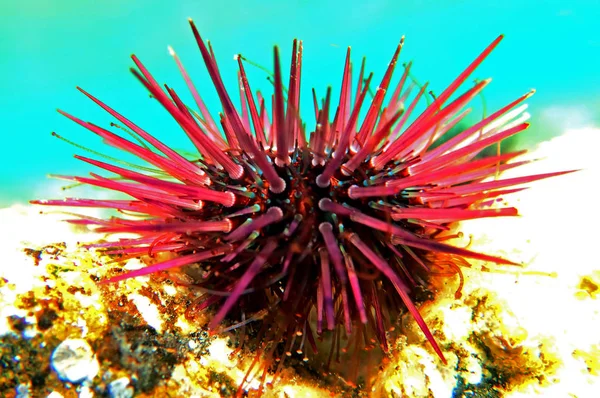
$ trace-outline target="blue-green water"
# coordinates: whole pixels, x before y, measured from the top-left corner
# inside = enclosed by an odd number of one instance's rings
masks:
[[[501,32],[507,37],[473,77],[494,77],[484,96],[490,110],[535,87],[539,91],[529,102],[534,126],[520,139],[529,146],[568,127],[578,127],[599,122],[600,96],[600,3],[591,0],[417,1],[294,1],[258,0],[229,1],[223,6],[204,1],[106,0],[101,2],[65,0],[26,0],[17,2],[3,2],[0,13],[0,105],[2,149],[0,160],[0,207],[35,197],[56,197],[56,185],[45,178],[47,173],[78,174],[88,169],[70,156],[76,149],[50,136],[55,131],[84,145],[99,148],[99,139],[56,113],[57,107],[104,126],[112,120],[76,90],[74,85],[81,85],[163,140],[177,147],[188,147],[180,130],[148,96],[143,88],[128,71],[131,53],[138,55],[160,82],[167,82],[182,94],[185,86],[166,48],[170,44],[176,49],[214,113],[220,109],[187,22],[188,16],[193,18],[204,36],[213,43],[220,67],[231,91],[236,89],[236,65],[232,55],[241,52],[248,58],[270,67],[273,45],[279,43],[287,60],[293,37],[304,39],[303,109],[310,110],[310,88],[315,87],[321,96],[329,83],[336,92],[340,82],[346,45],[352,45],[355,64],[366,54],[368,69],[375,71],[378,80],[401,36],[406,34],[406,43],[401,56],[404,61],[414,60],[413,72],[420,81],[430,81],[434,91],[439,92],[490,42]],[[269,85],[262,71],[250,69],[251,85],[269,93]]]

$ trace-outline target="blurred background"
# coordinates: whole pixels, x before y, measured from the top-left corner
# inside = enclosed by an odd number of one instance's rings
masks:
[[[164,1],[152,0],[23,0],[16,2],[3,0],[0,13],[0,106],[2,149],[0,160],[0,208],[35,198],[56,198],[64,195],[59,188],[64,182],[47,179],[47,174],[84,174],[88,168],[71,156],[82,151],[51,136],[52,130],[84,146],[110,153],[96,136],[56,113],[56,107],[105,127],[113,120],[74,88],[78,84],[174,148],[191,149],[182,132],[127,69],[133,65],[130,56],[134,52],[161,83],[169,83],[189,104],[193,103],[166,46],[174,46],[214,115],[221,110],[186,19],[193,18],[204,38],[212,42],[225,82],[237,100],[236,63],[232,57],[237,53],[271,70],[273,45],[281,46],[285,66],[289,61],[293,37],[304,40],[302,108],[311,132],[311,87],[322,97],[330,84],[337,99],[346,47],[351,46],[356,70],[363,55],[367,57],[367,69],[374,72],[378,82],[402,34],[407,36],[401,56],[403,62],[414,60],[412,74],[421,82],[429,81],[434,93],[440,93],[500,32],[507,36],[472,78],[494,77],[482,99],[476,99],[471,117],[480,118],[484,102],[488,113],[535,87],[538,93],[529,100],[533,126],[519,137],[519,145],[530,147],[568,129],[600,124],[600,5],[597,0],[487,0],[391,0],[385,1],[267,0],[217,1],[181,0]],[[252,89],[271,92],[264,70],[246,65]],[[395,81],[401,75],[401,67],[395,72]]]

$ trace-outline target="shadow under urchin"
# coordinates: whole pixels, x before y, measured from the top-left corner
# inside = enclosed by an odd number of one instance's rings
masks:
[[[414,304],[415,294],[427,289],[430,275],[457,275],[468,258],[512,265],[508,260],[449,245],[445,242],[456,236],[451,224],[462,220],[517,215],[517,209],[490,207],[501,196],[524,189],[518,185],[561,173],[551,173],[498,180],[498,173],[525,163],[511,161],[525,151],[478,157],[479,152],[527,128],[522,104],[533,92],[527,93],[448,139],[443,136],[469,113],[468,104],[490,81],[480,81],[457,97],[454,93],[503,38],[499,36],[418,116],[412,111],[426,93],[426,86],[410,84],[409,63],[392,93],[387,93],[404,40],[399,43],[380,84],[372,89],[372,74],[366,76],[364,61],[354,85],[348,48],[339,98],[336,102],[330,88],[321,100],[313,93],[314,109],[302,111],[310,118],[300,118],[302,41],[294,41],[288,84],[284,84],[277,47],[274,52],[273,96],[254,95],[245,74],[242,56],[238,57],[241,101],[238,111],[224,85],[213,53],[190,20],[191,27],[223,108],[216,121],[210,114],[176,53],[171,52],[198,108],[187,107],[172,88],[159,85],[137,57],[132,57],[137,67],[131,71],[180,126],[198,151],[198,158],[188,158],[169,147],[85,91],[78,89],[108,112],[136,137],[134,141],[59,110],[63,115],[103,138],[107,143],[145,160],[152,168],[136,169],[81,156],[75,157],[113,174],[110,178],[93,173],[88,177],[60,176],[68,180],[124,193],[132,198],[124,200],[79,199],[35,200],[36,204],[117,209],[123,216],[101,219],[79,215],[68,222],[89,226],[104,234],[131,233],[138,237],[86,245],[125,258],[170,253],[170,259],[109,278],[103,284],[164,271],[180,271],[176,281],[204,294],[189,308],[194,311],[216,310],[208,328],[217,331],[252,328],[252,344],[273,370],[279,369],[288,355],[307,360],[317,352],[319,338],[330,338],[329,363],[335,350],[348,350],[355,359],[361,351],[375,347],[388,351],[387,332],[402,313],[409,312],[443,362],[445,355]]]

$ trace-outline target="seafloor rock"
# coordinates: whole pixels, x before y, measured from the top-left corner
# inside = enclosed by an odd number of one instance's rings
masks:
[[[130,386],[130,379],[126,377],[122,377],[111,382],[108,386],[108,394],[110,398],[129,398],[133,397],[134,393],[134,389]]]
[[[465,237],[453,243],[522,262],[524,267],[497,267],[476,263],[464,270],[464,286],[460,290],[458,277],[435,279],[436,298],[421,305],[421,312],[447,357],[448,365],[441,363],[410,316],[400,319],[389,334],[393,344],[389,355],[381,358],[366,354],[361,368],[372,368],[358,388],[349,387],[336,375],[323,376],[319,361],[289,360],[279,379],[264,395],[279,397],[336,396],[411,397],[510,396],[595,397],[594,392],[600,390],[599,340],[600,320],[600,263],[594,251],[597,244],[587,227],[599,225],[600,213],[591,211],[580,198],[595,198],[593,183],[600,172],[595,152],[600,132],[592,129],[573,132],[541,146],[531,157],[547,157],[552,160],[533,163],[519,173],[531,173],[586,167],[584,171],[536,183],[533,188],[506,199],[519,208],[523,217],[473,221],[459,226]],[[209,314],[192,313],[194,293],[160,277],[143,277],[103,286],[96,282],[124,266],[98,252],[83,250],[76,244],[103,238],[82,229],[74,229],[60,221],[60,214],[39,214],[39,209],[26,205],[0,210],[0,365],[0,396],[15,397],[169,396],[174,397],[214,397],[234,395],[255,355],[237,350],[234,335],[209,336],[203,327]],[[65,373],[55,360],[66,341],[86,341],[86,363],[99,365],[97,372]],[[258,378],[251,377],[249,396],[257,396]],[[143,265],[135,258],[124,265],[129,270]],[[337,368],[343,371],[348,363],[344,358]]]
[[[51,356],[51,366],[61,380],[75,384],[79,384],[88,380],[92,380],[98,373],[99,369],[99,365],[92,349],[85,339],[66,339],[56,347]]]

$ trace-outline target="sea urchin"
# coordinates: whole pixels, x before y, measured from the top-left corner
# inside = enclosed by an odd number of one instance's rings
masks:
[[[498,36],[418,117],[411,114],[428,87],[423,84],[411,101],[407,101],[415,84],[406,84],[409,79],[409,63],[392,94],[384,102],[403,43],[402,39],[368,105],[372,75],[366,76],[363,61],[357,85],[353,87],[349,48],[346,57],[339,100],[335,105],[330,89],[320,102],[313,91],[315,124],[306,136],[306,125],[300,116],[302,41],[294,41],[289,82],[285,88],[277,47],[274,51],[273,95],[270,100],[252,92],[244,69],[243,58],[238,56],[241,105],[237,111],[223,83],[212,49],[189,22],[223,108],[217,127],[176,53],[171,52],[199,110],[186,106],[171,87],[161,87],[135,55],[133,73],[181,127],[199,152],[194,160],[178,153],[84,90],[78,89],[119,121],[136,139],[130,140],[59,110],[63,115],[103,138],[107,143],[145,160],[152,168],[124,167],[81,156],[76,158],[119,176],[109,178],[92,173],[90,177],[62,177],[72,181],[121,192],[134,198],[129,200],[69,199],[32,201],[37,204],[117,209],[124,216],[100,219],[80,215],[69,222],[87,225],[107,234],[130,233],[138,237],[88,245],[127,257],[171,253],[167,260],[109,278],[107,283],[178,268],[189,286],[204,293],[193,309],[216,308],[209,327],[219,331],[224,320],[234,327],[254,323],[258,350],[271,358],[295,352],[305,356],[317,350],[316,336],[328,332],[333,348],[346,338],[348,347],[355,352],[375,344],[387,350],[387,331],[398,316],[408,310],[442,360],[445,356],[413,302],[415,293],[427,287],[429,276],[435,273],[457,274],[466,257],[510,265],[505,259],[474,252],[444,243],[454,236],[448,225],[466,219],[517,215],[516,208],[493,208],[488,205],[500,196],[523,189],[514,186],[559,174],[552,173],[500,180],[492,177],[523,162],[509,162],[524,152],[477,156],[482,150],[526,129],[523,103],[533,92],[527,93],[447,140],[444,135],[467,115],[466,106],[491,80],[480,81],[450,102],[451,97],[503,38]]]

